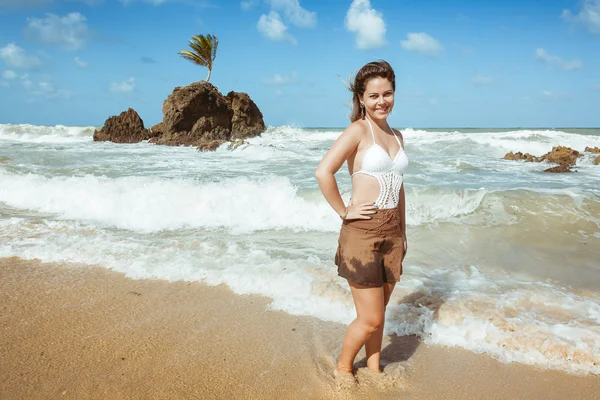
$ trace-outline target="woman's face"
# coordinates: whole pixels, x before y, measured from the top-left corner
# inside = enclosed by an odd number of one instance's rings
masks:
[[[384,78],[373,78],[368,81],[363,95],[361,100],[365,105],[367,113],[372,120],[385,120],[389,115],[394,105],[394,90],[390,81]]]

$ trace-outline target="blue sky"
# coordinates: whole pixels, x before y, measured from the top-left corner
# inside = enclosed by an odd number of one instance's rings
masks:
[[[262,111],[267,124],[309,127],[345,127],[348,121],[350,94],[338,76],[346,78],[372,59],[389,60],[397,74],[396,106],[390,120],[395,127],[599,127],[600,119],[600,0],[438,1],[371,0],[0,0],[0,123],[28,123],[42,125],[102,125],[106,118],[133,107],[149,127],[162,119],[162,103],[175,87],[206,78],[207,70],[179,57],[178,51],[185,49],[192,34],[216,34],[220,40],[211,80],[224,95],[231,90],[247,92]]]

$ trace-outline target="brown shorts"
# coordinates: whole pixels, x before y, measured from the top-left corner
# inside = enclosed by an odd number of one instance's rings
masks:
[[[340,232],[337,251],[335,257],[335,263],[338,267],[338,275],[345,278],[350,282],[362,285],[381,287],[386,282],[398,282],[402,273],[402,262],[405,256],[404,245],[404,233],[401,228],[400,221],[400,212],[398,207],[391,209],[379,209],[371,220],[344,220]]]

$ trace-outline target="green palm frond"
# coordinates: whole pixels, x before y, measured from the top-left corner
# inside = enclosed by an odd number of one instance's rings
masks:
[[[198,55],[188,50],[183,50],[178,53],[183,57],[183,58],[193,62],[193,63],[197,64],[201,66],[208,66],[208,64],[206,60],[202,58]]]
[[[207,81],[210,77],[210,73],[215,59],[218,46],[218,38],[214,35],[209,34],[207,35],[194,35],[189,41],[189,46],[192,50],[183,50],[177,53],[184,58],[198,65],[206,67],[209,71],[209,75]]]

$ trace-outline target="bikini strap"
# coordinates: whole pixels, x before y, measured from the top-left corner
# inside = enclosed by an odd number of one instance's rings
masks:
[[[369,118],[365,118],[368,123],[372,134],[373,142],[374,143],[376,144],[373,128],[371,122],[370,123]]]
[[[403,147],[395,132],[389,125],[388,123],[388,126],[392,134],[393,134],[397,141],[400,147],[400,148],[404,148]]]

